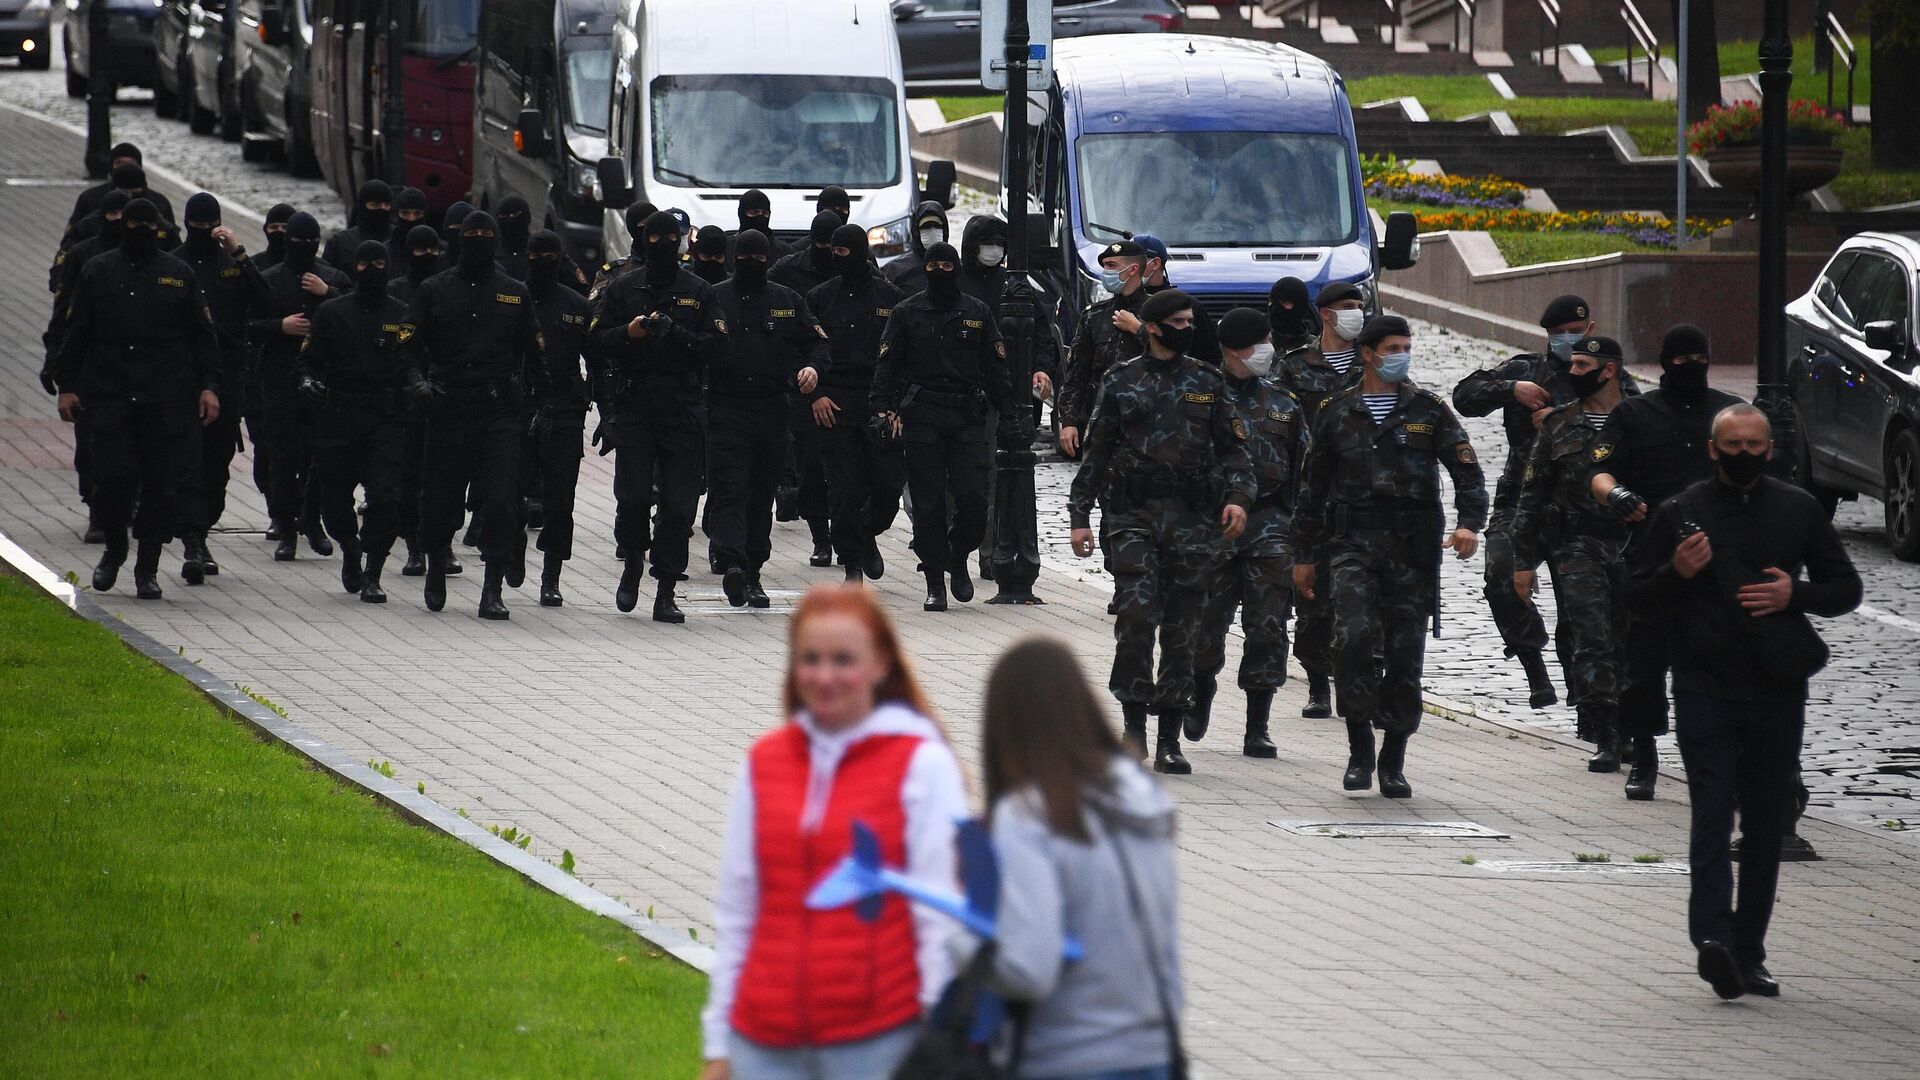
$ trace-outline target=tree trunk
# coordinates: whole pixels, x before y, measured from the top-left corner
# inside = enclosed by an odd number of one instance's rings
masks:
[[[1881,105],[1874,109],[1871,130],[1871,157],[1874,170],[1920,170],[1920,108],[1900,107],[1891,103],[1920,101],[1920,20],[1911,8],[1896,13],[1896,4],[1884,4],[1871,9],[1873,21],[1871,44],[1873,95]],[[1885,28],[1890,32],[1882,32],[1882,23],[1894,24]]]
[[[1721,94],[1717,36],[1714,14],[1714,0],[1674,0],[1671,30],[1676,46],[1679,39],[1679,13],[1682,2],[1689,5],[1686,102],[1689,124],[1703,119],[1709,106],[1721,104]]]

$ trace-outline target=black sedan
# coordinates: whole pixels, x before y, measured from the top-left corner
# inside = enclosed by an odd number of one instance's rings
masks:
[[[983,93],[979,80],[981,0],[895,0],[892,6],[908,90],[921,93],[940,92]],[[1183,27],[1186,12],[1178,0],[1053,0],[1053,35],[1055,39],[1096,34],[1167,32]]]

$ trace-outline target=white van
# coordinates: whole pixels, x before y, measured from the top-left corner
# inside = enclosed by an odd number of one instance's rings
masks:
[[[873,254],[882,261],[908,251],[909,218],[920,196],[909,149],[902,67],[889,0],[630,0],[614,26],[614,66],[606,157],[598,167],[607,257],[626,255],[630,242],[622,214],[636,200],[686,211],[695,230],[708,224],[735,230],[739,197],[748,189],[761,188],[770,198],[773,230],[781,240],[798,240],[809,230],[820,188],[836,184],[849,190],[853,223],[867,226]],[[950,204],[950,178],[940,188],[926,196]],[[951,168],[936,165],[929,175],[951,177]]]

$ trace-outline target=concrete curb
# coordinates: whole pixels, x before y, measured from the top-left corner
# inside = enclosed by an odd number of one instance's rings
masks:
[[[190,682],[206,700],[253,730],[260,737],[297,753],[336,781],[367,793],[412,823],[438,831],[477,849],[502,867],[592,913],[620,922],[656,947],[703,973],[710,973],[715,959],[712,948],[670,933],[663,926],[539,858],[489,833],[486,829],[407,786],[385,776],[241,692],[232,685],[116,617],[89,596],[64,581],[1,533],[0,557],[17,574],[66,604],[78,615],[116,634],[127,647]]]

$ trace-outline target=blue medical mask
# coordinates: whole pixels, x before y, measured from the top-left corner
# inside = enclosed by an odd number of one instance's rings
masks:
[[[1102,269],[1101,274],[1101,282],[1104,289],[1111,295],[1119,295],[1124,283],[1120,272]]]
[[[1552,355],[1563,361],[1570,360],[1572,346],[1581,339],[1582,335],[1575,333],[1555,333],[1549,335],[1549,350]]]
[[[1411,357],[1408,351],[1382,355],[1377,374],[1384,381],[1397,384],[1404,381],[1409,374]]]

